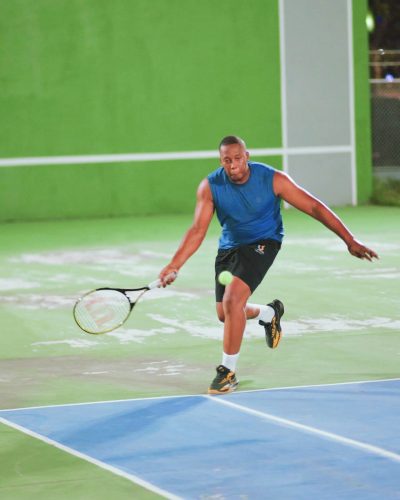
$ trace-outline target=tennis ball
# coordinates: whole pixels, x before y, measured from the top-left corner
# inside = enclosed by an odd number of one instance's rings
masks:
[[[230,284],[232,282],[233,278],[233,277],[232,273],[226,270],[225,270],[221,272],[218,277],[218,280],[220,284],[226,286]]]

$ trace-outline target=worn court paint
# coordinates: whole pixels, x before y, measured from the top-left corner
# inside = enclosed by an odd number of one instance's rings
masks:
[[[2,224],[0,264],[3,284],[9,286],[0,294],[1,330],[9,334],[2,336],[1,348],[3,360],[0,365],[1,375],[11,373],[18,387],[15,393],[19,400],[4,397],[2,405],[79,401],[93,397],[104,398],[103,387],[117,396],[198,392],[205,389],[220,358],[222,326],[215,317],[213,289],[213,262],[219,229],[218,225],[211,225],[209,233],[199,252],[182,269],[175,285],[142,303],[124,328],[95,340],[83,335],[72,321],[71,308],[74,300],[81,293],[97,285],[135,283],[152,279],[176,248],[192,217],[178,216],[25,224]],[[264,303],[275,297],[282,298],[287,309],[283,318],[284,336],[280,349],[273,351],[266,349],[262,330],[254,321],[248,323],[238,371],[247,388],[258,388],[316,381],[338,381],[392,376],[398,373],[398,323],[400,319],[395,276],[399,273],[398,259],[399,237],[394,231],[399,211],[391,208],[360,207],[356,209],[341,209],[339,214],[354,232],[381,255],[380,261],[373,264],[359,261],[348,255],[344,244],[315,221],[294,210],[283,212],[287,234],[282,250],[268,276],[252,298],[254,302]],[[114,381],[111,376],[106,386],[76,383],[71,367],[60,373],[58,369],[69,356],[77,356],[76,367],[90,359],[107,369],[110,361],[116,374],[127,355],[133,367],[141,367],[144,360],[157,361],[166,355],[173,364],[182,362],[200,368],[199,376],[165,381],[160,377],[155,385],[148,386],[146,378]],[[37,386],[33,388],[18,383],[24,373],[34,373]],[[31,365],[30,359],[47,367],[47,377],[39,378],[41,371]],[[81,340],[91,342],[90,347],[79,347]],[[37,285],[36,290],[23,287]],[[85,372],[94,367],[85,365]],[[121,270],[132,275],[120,275]]]

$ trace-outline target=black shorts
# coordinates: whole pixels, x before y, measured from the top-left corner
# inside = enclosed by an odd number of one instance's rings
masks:
[[[276,240],[270,239],[266,239],[252,244],[239,246],[232,249],[224,250],[219,249],[215,261],[215,293],[217,302],[222,302],[225,287],[218,282],[218,276],[223,270],[227,270],[247,284],[252,294],[262,281],[273,262],[281,247],[281,243]]]

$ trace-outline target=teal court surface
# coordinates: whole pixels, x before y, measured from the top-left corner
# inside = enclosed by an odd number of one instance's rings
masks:
[[[73,322],[71,308],[78,295],[97,286],[135,287],[153,280],[178,245],[191,217],[174,216],[11,224],[1,225],[0,265],[1,275],[0,435],[1,447],[0,497],[13,500],[25,498],[78,499],[135,498],[198,498],[363,499],[400,498],[400,444],[397,429],[399,406],[400,313],[398,283],[400,277],[398,209],[363,207],[339,209],[338,213],[360,239],[379,253],[381,259],[373,264],[350,257],[341,241],[313,220],[291,210],[284,213],[287,236],[279,257],[251,301],[264,303],[279,297],[285,304],[284,337],[277,351],[268,349],[257,322],[248,322],[238,367],[239,389],[235,394],[211,398],[205,393],[220,361],[222,327],[214,316],[213,265],[219,229],[213,225],[200,251],[184,266],[174,286],[150,292],[121,329],[101,336],[84,335]]]
[[[399,380],[243,392],[221,397],[193,396],[143,399],[1,411],[0,418],[2,422],[113,472],[168,498],[330,498],[351,499],[399,498],[400,437],[397,431],[398,415],[400,411]]]

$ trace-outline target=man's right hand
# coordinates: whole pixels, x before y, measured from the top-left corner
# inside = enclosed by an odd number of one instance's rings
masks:
[[[169,263],[167,266],[163,268],[159,275],[159,279],[161,280],[161,286],[164,288],[168,285],[172,284],[176,279],[178,275],[178,269]]]

